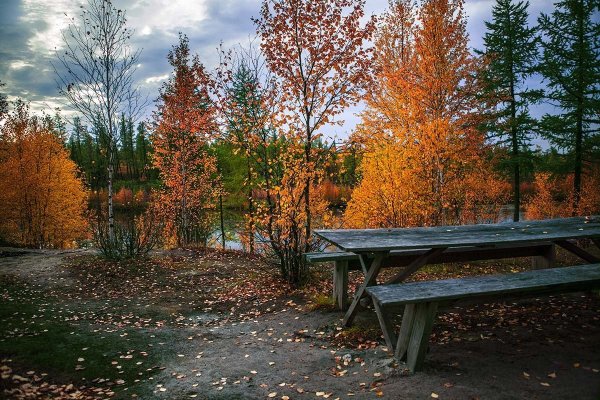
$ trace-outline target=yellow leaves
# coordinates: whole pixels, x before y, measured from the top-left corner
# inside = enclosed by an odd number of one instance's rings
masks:
[[[24,245],[37,246],[67,247],[72,246],[75,239],[83,237],[86,232],[86,222],[84,216],[86,208],[87,192],[78,176],[76,165],[71,161],[60,139],[51,131],[43,127],[27,114],[26,110],[21,110],[25,112],[10,115],[2,129],[3,137],[0,141],[0,204],[6,205],[0,208],[0,234],[10,241]]]

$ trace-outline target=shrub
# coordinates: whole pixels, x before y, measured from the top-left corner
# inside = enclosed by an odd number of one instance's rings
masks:
[[[162,238],[161,234],[162,230],[161,224],[152,212],[148,212],[132,219],[127,223],[115,223],[114,236],[110,238],[108,226],[107,222],[97,222],[94,227],[94,237],[96,245],[104,257],[115,260],[135,258],[146,256],[150,251],[160,244]]]

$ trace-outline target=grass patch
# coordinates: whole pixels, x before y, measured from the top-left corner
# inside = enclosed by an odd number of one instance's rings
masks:
[[[0,354],[2,358],[11,358],[14,364],[28,370],[46,373],[57,382],[71,382],[77,385],[111,386],[116,393],[130,398],[131,393],[143,394],[143,383],[151,376],[160,371],[160,362],[164,362],[166,354],[150,344],[173,341],[162,331],[130,328],[118,329],[111,326],[95,325],[81,305],[63,304],[55,300],[49,301],[22,284],[2,280],[0,284],[0,296],[2,303],[0,310]]]
[[[325,311],[336,311],[338,310],[335,299],[333,299],[331,295],[320,293],[322,294],[317,294],[313,295],[308,305],[310,311],[320,310]]]

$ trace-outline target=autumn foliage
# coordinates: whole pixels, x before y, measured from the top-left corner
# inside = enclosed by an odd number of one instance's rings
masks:
[[[576,215],[582,216],[600,214],[600,166],[595,166],[587,171],[582,177],[582,188],[578,203],[574,201],[575,194],[572,189],[573,185],[574,175],[570,174],[565,177],[553,175],[546,172],[541,172],[536,174],[534,182],[534,194],[529,200],[526,205],[526,215],[527,219],[543,219],[563,217],[570,217]],[[574,204],[578,204],[576,210]]]
[[[325,125],[335,123],[335,117],[349,106],[359,101],[370,80],[370,51],[366,45],[375,26],[372,19],[362,26],[361,21],[364,15],[364,0],[333,0],[327,1],[288,0],[264,1],[261,8],[260,18],[255,21],[268,68],[273,74],[281,95],[275,115],[277,133],[285,141],[285,150],[278,162],[283,172],[281,180],[267,189],[271,203],[266,205],[269,216],[258,223],[267,226],[269,243],[281,262],[284,277],[295,284],[307,273],[302,254],[319,246],[312,238],[312,230],[315,225],[322,225],[324,212],[322,194],[313,190],[323,178],[323,160],[315,149],[315,143],[322,135],[320,131]]]
[[[169,52],[168,59],[174,70],[174,74],[162,88],[158,110],[155,114],[155,129],[152,135],[155,153],[153,159],[154,166],[159,170],[163,185],[162,189],[157,193],[152,206],[154,211],[163,217],[167,243],[181,245],[192,243],[206,244],[211,226],[211,222],[207,210],[214,207],[219,192],[216,161],[214,156],[208,153],[208,143],[216,131],[215,111],[209,95],[211,80],[196,55],[190,59],[189,40],[184,36],[180,36],[180,43]]]
[[[21,245],[42,248],[54,248],[73,247],[74,240],[85,237],[87,224],[85,219],[87,192],[82,182],[78,177],[77,168],[65,148],[63,139],[55,130],[51,119],[31,116],[26,103],[18,102],[13,112],[9,113],[0,131],[0,210],[0,235],[5,241]]]
[[[367,98],[368,109],[362,114],[362,122],[352,136],[364,147],[364,156],[361,168],[362,180],[353,193],[346,215],[347,224],[354,227],[374,227],[451,224],[489,221],[506,200],[505,191],[509,187],[494,176],[491,154],[483,133],[477,129],[483,115],[478,83],[476,79],[480,61],[469,52],[462,0],[426,0],[418,10],[410,0],[394,2],[379,28],[376,39],[375,63],[377,70],[374,89]]]

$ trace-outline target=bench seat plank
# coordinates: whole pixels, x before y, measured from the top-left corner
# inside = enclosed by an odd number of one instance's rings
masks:
[[[500,295],[506,295],[530,292],[543,292],[549,290],[563,291],[571,289],[575,290],[596,287],[600,287],[600,264],[592,264],[572,267],[543,269],[503,275],[493,275],[432,281],[414,282],[400,284],[375,286],[367,288],[367,292],[382,306],[388,306],[435,301],[435,302],[481,296]]]
[[[389,312],[394,306],[404,305],[405,309],[395,350],[395,355],[398,360],[406,359],[406,364],[411,373],[422,369],[429,337],[439,302],[471,298],[486,298],[492,296],[508,296],[566,292],[600,288],[600,264],[591,264],[578,266],[528,271],[511,274],[474,277],[367,287],[366,291],[372,296],[377,314],[388,346],[394,338]]]

